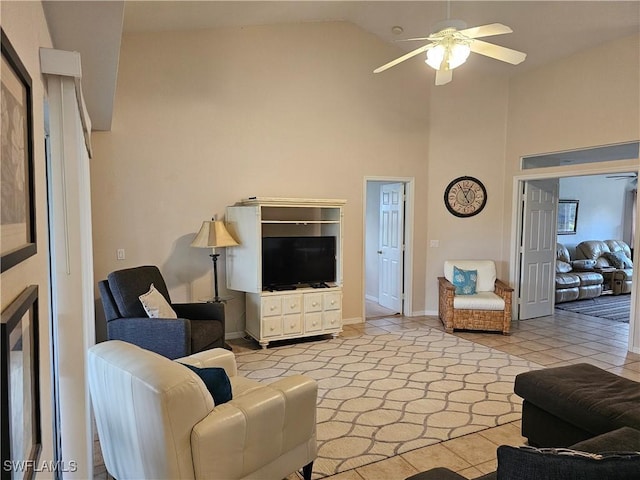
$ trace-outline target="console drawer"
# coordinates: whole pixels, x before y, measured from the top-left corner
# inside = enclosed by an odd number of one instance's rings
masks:
[[[282,318],[279,316],[275,317],[267,317],[262,320],[263,324],[263,336],[266,337],[282,336]]]
[[[323,326],[325,330],[335,330],[341,328],[341,310],[330,310],[332,311],[327,311],[323,313]]]
[[[315,293],[311,294],[306,294],[304,297],[304,309],[305,313],[308,312],[318,312],[322,311],[323,297],[321,293]]]
[[[290,315],[286,315],[282,317],[283,323],[283,334],[287,335],[294,334],[298,334],[302,333],[302,325],[301,314],[292,314]]]
[[[314,312],[305,314],[305,332],[311,332],[318,331],[322,330],[322,312]]]
[[[341,309],[341,292],[331,292],[323,294],[323,308],[325,311],[332,310],[337,310]]]
[[[301,305],[302,303],[302,295],[287,295],[282,298],[282,311],[283,315],[287,315],[295,313],[301,313],[302,309]]]
[[[263,317],[274,316],[280,316],[282,312],[282,297],[275,296],[273,297],[263,297],[261,300],[261,309]]]

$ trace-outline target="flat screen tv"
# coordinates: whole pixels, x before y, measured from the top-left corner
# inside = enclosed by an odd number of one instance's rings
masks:
[[[328,282],[336,282],[336,238],[332,236],[309,236],[307,237],[262,237],[262,287],[293,286],[301,284],[318,285]]]

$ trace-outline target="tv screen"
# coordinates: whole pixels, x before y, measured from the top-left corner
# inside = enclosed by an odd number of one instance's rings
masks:
[[[262,237],[262,287],[304,284],[321,284],[325,282],[334,282],[336,278],[336,238],[331,236],[316,236],[312,237]]]

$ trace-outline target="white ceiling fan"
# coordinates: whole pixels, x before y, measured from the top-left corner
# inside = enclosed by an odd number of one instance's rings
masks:
[[[463,22],[455,20],[449,20],[441,23],[435,32],[426,37],[405,39],[400,41],[415,41],[426,40],[430,42],[374,70],[374,73],[380,73],[402,62],[422,53],[426,52],[426,63],[436,70],[435,85],[443,85],[449,83],[452,79],[452,70],[464,63],[472,51],[473,52],[515,65],[524,61],[526,57],[525,53],[483,41],[477,38],[512,33],[512,29],[500,23],[496,23],[469,28]]]

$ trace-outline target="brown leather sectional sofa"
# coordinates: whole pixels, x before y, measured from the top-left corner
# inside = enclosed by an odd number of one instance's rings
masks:
[[[625,242],[618,240],[593,241],[583,241],[576,246],[575,259],[572,260],[566,247],[561,244],[557,243],[557,252],[555,290],[556,303],[598,297],[605,291],[617,295],[631,292],[633,270],[631,258],[631,251]]]
[[[595,261],[595,269],[606,269],[615,271],[609,273],[611,276],[611,288],[614,295],[627,293],[631,292],[632,283],[633,267],[630,248],[626,243],[620,240],[607,240],[603,241],[584,241],[577,245],[576,250],[576,259],[586,259]]]
[[[556,262],[555,295],[555,304],[581,299],[593,298],[601,295],[604,281],[603,275],[593,270],[596,262],[588,261],[572,261],[567,248],[563,245],[558,243],[556,251],[557,258]]]

